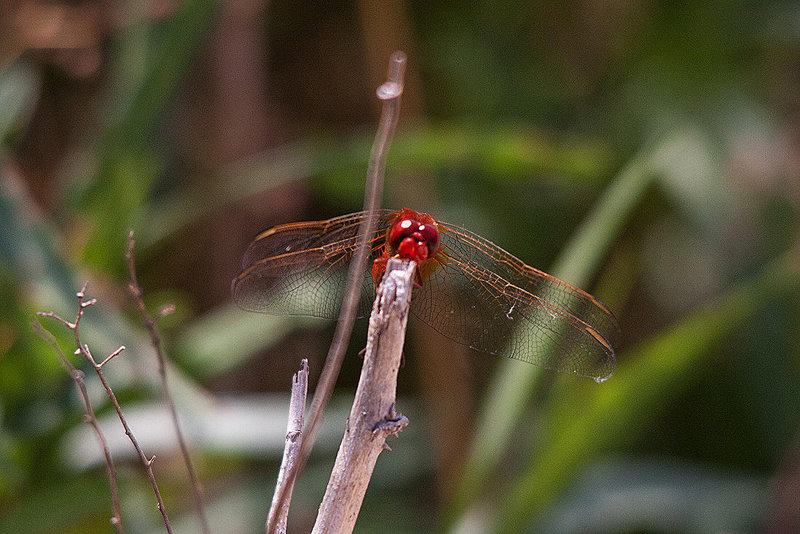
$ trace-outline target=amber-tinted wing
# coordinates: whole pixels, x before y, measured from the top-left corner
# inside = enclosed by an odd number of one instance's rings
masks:
[[[282,315],[306,315],[332,319],[338,318],[349,264],[356,247],[360,224],[366,220],[367,214],[360,212],[326,220],[279,225],[260,234],[251,244],[243,257],[242,270],[232,281],[232,294],[238,305],[247,310]],[[394,212],[382,210],[376,213],[377,229],[371,239],[372,254],[368,266],[369,270],[385,239],[389,216]],[[368,315],[374,295],[373,281],[367,274],[363,283],[359,315]]]
[[[447,337],[481,351],[510,357],[562,372],[603,380],[613,373],[615,362],[611,340],[618,329],[614,317],[604,305],[587,293],[530,266],[480,236],[454,225],[439,223],[441,247],[435,258],[422,265],[422,287],[413,290],[411,310],[416,316]],[[333,319],[338,318],[348,266],[356,247],[359,226],[367,216],[362,212],[321,221],[281,225],[264,232],[250,245],[243,259],[243,269],[232,282],[233,299],[244,309],[282,315],[308,315]],[[370,240],[372,251],[368,269],[381,252],[390,225],[398,212],[383,210],[376,214],[377,229]],[[359,315],[368,315],[374,296],[372,277],[367,274],[363,281]]]
[[[611,340],[619,329],[611,313],[603,304],[587,293],[532,267],[485,239],[467,230],[445,223],[439,223],[441,249],[435,260],[440,264],[425,278],[422,289],[416,289],[412,299],[412,312],[446,337],[481,351],[503,355],[562,372],[603,380],[611,376],[616,365]]]

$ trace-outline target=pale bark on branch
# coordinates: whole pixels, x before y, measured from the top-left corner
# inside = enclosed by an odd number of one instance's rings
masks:
[[[285,446],[275,490],[265,529],[269,532],[270,525],[275,525],[275,531],[279,534],[286,534],[287,519],[294,481],[288,475],[294,468],[299,456],[307,395],[309,367],[307,359],[302,359],[301,368],[293,377],[285,442]],[[281,501],[280,497],[285,491],[285,498]]]
[[[396,434],[409,423],[407,418],[395,412],[397,376],[400,366],[416,265],[412,261],[392,259],[388,262],[385,276],[379,287],[370,318],[367,346],[357,391],[333,470],[314,528],[312,533],[348,533],[352,531],[377,459],[382,450],[389,449],[385,442],[388,435]]]

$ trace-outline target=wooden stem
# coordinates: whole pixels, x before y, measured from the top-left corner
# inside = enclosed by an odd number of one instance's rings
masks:
[[[268,533],[271,525],[275,525],[275,531],[279,534],[286,534],[287,520],[294,480],[287,475],[292,472],[299,456],[307,395],[308,379],[309,368],[307,359],[302,359],[301,368],[293,377],[284,451],[273,498],[265,529]],[[285,492],[285,498],[280,498]]]
[[[360,378],[354,401],[330,480],[312,533],[348,533],[352,531],[377,459],[381,451],[388,448],[385,442],[388,435],[397,433],[408,424],[407,418],[395,412],[396,385],[400,365],[416,265],[410,261],[392,259],[388,262],[385,276],[378,290],[370,320],[366,351]]]
[[[138,282],[135,264],[135,243],[133,230],[130,230],[128,240],[128,248],[126,253],[129,275],[129,291],[135,302],[142,318],[143,324],[148,332],[157,358],[158,370],[161,381],[163,398],[170,414],[178,443],[188,474],[193,496],[195,507],[203,534],[210,534],[210,529],[205,511],[200,481],[196,474],[178,416],[177,409],[171,393],[166,371],[166,364],[167,360],[155,322],[147,310],[143,298],[143,291]],[[117,354],[112,354],[108,359],[112,358]]]

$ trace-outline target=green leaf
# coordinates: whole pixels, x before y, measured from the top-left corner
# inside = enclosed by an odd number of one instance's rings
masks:
[[[16,60],[0,72],[0,109],[0,142],[4,141],[6,136],[25,123],[32,112],[38,94],[39,78],[35,70],[24,60]]]
[[[78,195],[80,208],[89,216],[91,233],[84,251],[84,258],[89,264],[109,268],[117,264],[118,253],[112,245],[123,241],[128,229],[132,224],[133,213],[141,206],[157,176],[162,170],[162,163],[155,150],[153,136],[159,117],[188,68],[192,57],[196,54],[215,13],[217,0],[190,0],[181,4],[175,15],[154,29],[155,36],[149,48],[149,61],[142,65],[142,77],[134,94],[126,84],[118,84],[109,96],[107,113],[112,119],[107,129],[101,136],[98,168],[87,189]],[[129,39],[141,40],[141,36],[135,33]],[[122,54],[118,61],[124,61],[128,56]],[[125,80],[135,85],[137,80]]]
[[[678,161],[687,150],[695,150],[697,145],[697,133],[688,129],[675,132],[654,145],[644,149],[623,168],[600,199],[595,209],[578,229],[556,262],[552,274],[579,287],[586,284],[650,183],[661,174],[669,172],[669,162]],[[485,482],[502,457],[497,451],[507,450],[506,443],[524,410],[541,374],[540,367],[518,365],[516,361],[504,360],[490,383],[478,422],[471,454],[467,461],[460,487],[450,504],[445,517],[451,521],[478,496]]]
[[[496,468],[500,457],[497,451],[505,450],[505,443],[526,405],[541,370],[533,366],[522,366],[513,361],[503,361],[489,386],[478,423],[471,454],[466,464],[460,487],[451,502],[447,516],[451,521],[477,496],[490,473]],[[647,165],[654,151],[645,150],[629,163],[614,180],[590,216],[579,229],[557,263],[553,274],[578,286],[583,285],[621,228],[627,216],[636,204],[654,176]]]
[[[552,402],[553,410],[543,431],[547,438],[541,449],[509,492],[498,512],[498,530],[505,532],[518,532],[562,490],[574,474],[592,456],[636,435],[663,405],[662,399],[672,397],[689,383],[691,377],[700,375],[696,370],[709,350],[736,329],[769,300],[800,288],[800,269],[797,264],[798,250],[792,250],[784,257],[765,268],[755,279],[731,291],[717,302],[707,306],[626,355],[617,369],[617,380],[611,380],[599,387],[562,389]]]

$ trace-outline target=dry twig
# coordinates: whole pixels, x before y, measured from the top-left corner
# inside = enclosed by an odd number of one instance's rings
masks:
[[[135,246],[134,233],[131,229],[129,233],[126,257],[129,276],[129,291],[136,304],[142,318],[142,322],[149,334],[157,358],[159,375],[161,380],[163,397],[168,407],[181,452],[190,480],[195,507],[201,525],[202,531],[206,534],[210,532],[204,508],[201,486],[194,469],[189,452],[180,424],[174,401],[169,388],[166,371],[166,359],[155,321],[148,313],[143,300],[143,291],[139,285],[136,272],[134,250]],[[167,307],[158,314],[159,318],[172,311],[172,307]]]
[[[286,488],[291,486],[308,459],[314,442],[316,430],[333,391],[349,341],[359,302],[363,278],[369,254],[367,245],[368,239],[374,232],[376,222],[373,217],[368,217],[359,230],[359,243],[349,267],[347,285],[335,333],[313,397],[305,432],[301,441],[298,461],[288,476],[289,484],[280,489],[277,500],[281,507],[287,498]],[[400,100],[403,90],[406,57],[403,52],[399,51],[391,55],[386,82],[377,89],[376,94],[384,103],[376,135],[370,155],[364,204],[364,210],[374,214],[382,198],[383,182],[387,154],[399,116]],[[275,532],[275,524],[268,521],[267,534]]]
[[[95,360],[90,351],[88,345],[82,343],[79,332],[79,324],[86,308],[95,304],[97,299],[84,300],[86,289],[88,284],[84,284],[83,288],[76,294],[78,302],[78,313],[74,322],[70,322],[51,312],[37,312],[38,316],[56,319],[72,331],[77,347],[75,354],[82,354],[90,363],[94,369],[113,405],[126,434],[133,445],[143,465],[156,497],[158,507],[168,533],[172,534],[172,529],[167,514],[152,468],[155,456],[148,459],[139,445],[124,416],[120,405],[113,391],[105,378],[102,367],[123,351],[125,347],[121,346],[105,359],[99,363]]]
[[[285,534],[287,525],[287,519],[293,486],[293,481],[289,479],[288,475],[292,470],[299,456],[307,395],[308,377],[309,370],[307,359],[302,359],[301,368],[293,377],[284,451],[271,507],[269,513],[266,528],[273,523],[278,534]],[[286,498],[279,504],[279,496],[285,492]]]
[[[85,375],[70,362],[63,353],[55,337],[38,322],[32,322],[33,331],[53,348],[62,365],[76,384],[84,406],[85,414],[85,421],[91,425],[102,448],[105,460],[112,502],[113,515],[110,521],[114,526],[118,534],[124,533],[124,528],[122,523],[116,471],[107,442],[99,427],[93,408],[90,402],[84,379]]]
[[[396,434],[409,423],[407,418],[395,412],[397,377],[400,366],[416,265],[409,260],[390,259],[384,278],[379,287],[370,319],[366,351],[358,386],[344,435],[317,519],[312,533],[348,533],[352,531],[377,459],[381,451],[389,448],[385,442],[387,435]]]

